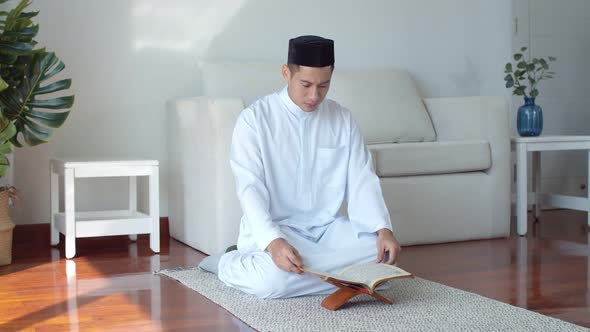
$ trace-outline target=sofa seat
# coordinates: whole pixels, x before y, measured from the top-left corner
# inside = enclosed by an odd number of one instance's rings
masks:
[[[368,144],[374,160],[376,173],[380,177],[391,177],[425,175],[460,173],[478,171],[484,171],[490,169],[492,165],[490,145],[488,141],[480,140],[467,140],[463,141],[446,141],[411,143]]]

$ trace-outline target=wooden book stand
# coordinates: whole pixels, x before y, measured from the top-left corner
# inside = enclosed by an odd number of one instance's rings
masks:
[[[338,287],[338,290],[328,296],[321,302],[321,306],[329,310],[333,311],[337,310],[352,298],[358,295],[363,294],[368,294],[377,299],[384,302],[389,304],[393,304],[393,301],[385,297],[374,291],[372,292],[366,289],[359,287],[355,287],[350,285],[344,284],[338,281],[328,278],[326,281]]]

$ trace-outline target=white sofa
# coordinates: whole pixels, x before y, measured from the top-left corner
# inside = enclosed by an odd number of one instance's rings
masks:
[[[336,67],[328,97],[350,109],[357,121],[373,157],[376,171],[381,180],[384,197],[391,215],[394,232],[403,245],[445,242],[509,236],[510,206],[509,133],[507,100],[499,97],[437,98],[421,99],[410,76],[405,72],[392,69],[372,70],[344,70]],[[167,106],[167,129],[169,160],[169,215],[171,236],[207,254],[218,253],[237,241],[241,211],[236,195],[233,177],[229,165],[229,151],[232,130],[237,116],[243,108],[261,96],[278,90],[284,85],[280,73],[280,64],[205,63],[202,67],[202,96],[170,100]]]

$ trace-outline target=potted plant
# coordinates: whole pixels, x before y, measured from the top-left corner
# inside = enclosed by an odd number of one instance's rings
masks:
[[[505,65],[505,87],[513,89],[513,95],[524,96],[525,104],[518,109],[517,120],[517,129],[520,136],[538,136],[542,133],[543,124],[542,111],[541,107],[535,104],[535,99],[539,94],[537,87],[541,80],[553,78],[555,74],[553,71],[549,71],[549,63],[555,61],[555,57],[550,56],[546,59],[542,58],[534,58],[529,61],[526,60],[523,53],[528,50],[524,46],[519,51],[512,56],[516,62],[514,66],[510,62]]]
[[[67,118],[74,101],[74,95],[60,96],[50,96],[46,95],[68,91],[71,85],[71,79],[56,80],[55,76],[66,67],[54,53],[46,51],[45,48],[35,48],[38,42],[34,41],[40,27],[31,20],[39,13],[33,11],[25,12],[26,8],[31,4],[32,0],[21,0],[12,10],[0,12],[0,177],[5,177],[10,166],[6,154],[11,153],[13,147],[33,146],[47,142],[55,129],[61,127]],[[14,196],[15,191],[13,186],[2,186],[0,190],[0,265],[11,264],[12,230],[14,226],[10,220],[7,201]],[[1,5],[10,0],[0,0]]]

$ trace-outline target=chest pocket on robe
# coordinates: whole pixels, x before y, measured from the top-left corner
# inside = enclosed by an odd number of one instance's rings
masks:
[[[348,164],[345,147],[337,147],[335,148],[318,148],[317,151],[315,167],[316,167],[317,183],[321,186],[325,186],[333,188],[343,186],[346,182],[346,172]]]

